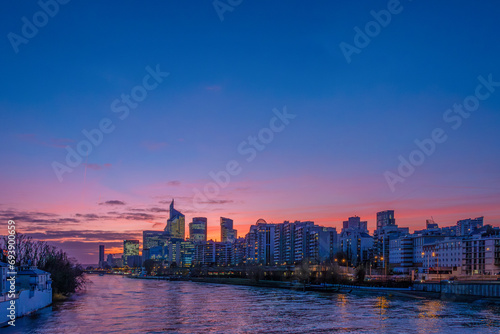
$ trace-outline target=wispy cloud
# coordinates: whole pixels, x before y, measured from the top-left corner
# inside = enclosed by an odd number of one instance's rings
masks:
[[[103,202],[99,203],[99,205],[111,205],[109,206],[118,205],[125,205],[126,203],[122,201],[118,200],[110,200]]]
[[[235,202],[232,200],[228,200],[225,199],[221,200],[210,200],[202,202],[199,203],[212,205],[219,204],[226,204]]]
[[[7,210],[0,210],[0,219],[5,220],[11,220],[18,221],[24,223],[23,225],[28,226],[26,223],[29,223],[29,227],[44,226],[58,224],[77,224],[81,220],[73,218],[62,217],[56,214],[50,213],[29,211]]]
[[[167,142],[159,142],[149,141],[145,141],[141,143],[146,149],[152,151],[156,151],[164,148],[169,145],[168,144]]]
[[[170,186],[180,186],[181,184],[181,182],[177,180],[174,180],[167,182],[167,185]]]

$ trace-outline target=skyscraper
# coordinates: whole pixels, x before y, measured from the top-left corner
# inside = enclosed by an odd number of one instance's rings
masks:
[[[275,230],[276,224],[269,224],[263,219],[259,219],[256,224],[251,226],[249,232],[245,237],[245,242],[247,246],[246,259],[248,263],[271,265],[274,263],[274,250]]]
[[[159,246],[164,246],[167,241],[167,235],[164,231],[160,231],[146,230],[147,231],[143,231],[143,250],[148,249]]]
[[[207,241],[207,218],[203,217],[195,217],[189,225],[189,232],[190,240],[194,242],[203,242]]]
[[[123,253],[123,259],[124,265],[128,265],[128,257],[133,256],[138,256],[139,254],[139,240],[124,240]]]
[[[170,217],[167,222],[167,227],[166,225],[165,230],[172,238],[185,239],[185,215],[178,211],[174,207],[174,200],[171,201],[170,208]]]
[[[386,226],[396,225],[395,224],[394,210],[387,210],[385,211],[377,212],[377,230],[379,230]]]
[[[104,258],[105,252],[105,245],[99,245],[99,262],[98,264],[99,268],[103,268],[105,264]]]
[[[396,223],[394,210],[384,210],[386,211],[377,212],[376,216],[377,224],[377,228],[374,233],[373,258],[377,257],[379,261],[377,265],[386,269],[391,260],[390,244],[391,240],[397,239],[409,233],[409,228],[400,228]]]
[[[349,262],[353,264],[359,264],[369,259],[369,250],[373,245],[373,238],[368,234],[367,221],[361,221],[360,217],[354,216],[356,217],[349,217],[348,220],[343,222],[343,228],[340,235],[340,250],[346,254]]]
[[[237,232],[233,227],[233,220],[228,218],[220,217],[221,235],[221,241],[224,242],[233,242],[236,240],[237,236]]]

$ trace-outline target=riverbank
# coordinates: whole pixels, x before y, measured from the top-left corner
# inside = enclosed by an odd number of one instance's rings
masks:
[[[494,290],[485,283],[480,283],[481,287],[479,288],[470,287],[470,283],[462,284],[458,282],[453,283],[453,291],[451,284],[440,288],[440,283],[425,283],[425,289],[422,285],[418,284],[408,288],[400,288],[335,284],[317,285],[265,280],[258,281],[242,278],[198,277],[194,278],[180,277],[172,277],[174,278],[152,276],[148,277],[138,277],[136,276],[131,278],[188,281],[200,283],[238,285],[256,287],[285,289],[299,291],[311,291],[325,293],[336,293],[360,295],[381,295],[391,297],[396,297],[416,299],[439,299],[448,301],[467,302],[483,301],[496,303],[500,303],[500,298],[495,294],[487,293]],[[468,288],[462,288],[466,284]],[[498,283],[489,283],[496,285]]]
[[[439,293],[431,292],[416,291],[410,288],[397,288],[375,287],[335,284],[318,285],[293,283],[287,282],[261,280],[257,282],[250,279],[230,278],[191,278],[188,280],[195,282],[218,284],[225,284],[261,287],[286,289],[300,291],[310,291],[326,293],[342,293],[363,294],[384,295],[418,299],[434,299],[439,298]]]

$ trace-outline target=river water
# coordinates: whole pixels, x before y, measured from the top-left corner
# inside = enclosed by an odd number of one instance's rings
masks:
[[[481,303],[463,303],[370,296],[358,296],[350,294],[330,294],[215,284],[130,279],[119,276],[89,276],[93,283],[89,285],[86,292],[75,296],[69,300],[44,309],[32,316],[16,319],[16,327],[0,328],[1,333],[166,333],[370,333],[500,333],[500,306]]]

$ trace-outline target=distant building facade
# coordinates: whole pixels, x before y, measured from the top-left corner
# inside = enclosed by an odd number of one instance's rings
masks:
[[[123,251],[123,261],[124,265],[128,265],[128,257],[133,256],[139,256],[139,240],[124,240]]]
[[[206,242],[207,240],[207,218],[203,217],[195,217],[189,225],[189,237],[192,242]]]
[[[100,268],[104,268],[105,264],[105,259],[104,261],[105,253],[105,245],[99,245],[99,256],[98,267]]]
[[[351,264],[356,265],[360,264],[370,259],[370,251],[373,245],[373,237],[370,236],[367,227],[367,221],[361,221],[360,217],[354,216],[356,217],[349,217],[348,220],[343,222],[343,227],[340,236],[340,249],[346,256]]]
[[[167,221],[167,226],[166,224],[165,230],[172,238],[181,239],[185,240],[185,216],[174,208],[174,200],[171,201],[170,208],[170,217]]]
[[[221,242],[229,242],[231,243],[235,241],[237,237],[237,232],[233,227],[233,220],[228,218],[222,217],[220,217],[221,238]]]

